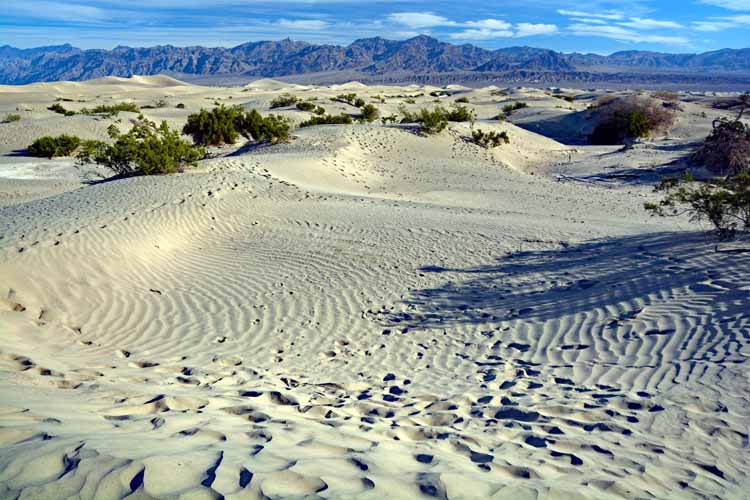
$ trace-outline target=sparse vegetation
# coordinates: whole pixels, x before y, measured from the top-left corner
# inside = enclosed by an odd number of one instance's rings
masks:
[[[693,222],[707,221],[712,225],[720,241],[731,239],[741,232],[750,232],[750,173],[744,172],[731,178],[719,178],[699,183],[688,173],[682,178],[669,178],[662,180],[654,191],[664,193],[665,197],[657,203],[646,203],[644,207],[653,215],[664,216],[688,215]]]
[[[35,157],[51,158],[58,157],[71,156],[80,145],[81,141],[78,137],[65,134],[56,137],[48,136],[44,136],[34,141],[27,149],[28,154]]]
[[[359,108],[365,105],[365,101],[354,93],[347,94],[340,94],[335,97],[331,97],[331,101],[344,103]]]
[[[188,116],[188,120],[183,129],[183,133],[191,136],[196,144],[203,145],[211,145],[234,144],[241,135],[248,139],[259,141],[278,142],[288,140],[290,127],[288,120],[276,115],[262,116],[256,110],[246,111],[240,106],[228,107],[221,105],[210,110],[202,109],[198,112]]]
[[[68,110],[58,103],[55,103],[48,107],[47,109],[56,113],[61,114],[65,116],[72,116],[76,114],[74,111]]]
[[[311,112],[317,115],[321,116],[325,114],[325,110],[324,108],[309,101],[303,101],[297,103],[296,108],[302,111]]]
[[[458,105],[451,108],[447,113],[446,117],[448,121],[455,122],[473,122],[477,119],[474,110],[462,105]]]
[[[85,152],[79,158],[85,161],[92,161],[108,167],[118,176],[171,174],[190,166],[194,166],[197,161],[205,157],[206,153],[204,147],[196,146],[180,138],[180,133],[176,130],[170,129],[165,120],[158,126],[141,115],[131,129],[124,135],[115,130],[111,130],[111,137],[115,142],[111,145],[92,143],[86,147]]]
[[[383,125],[394,124],[395,124],[398,119],[398,115],[390,115],[381,117],[381,122]]]
[[[524,102],[515,102],[515,103],[507,105],[503,107],[503,112],[507,119],[510,115],[514,112],[521,109],[527,108],[528,104]]]
[[[646,137],[656,132],[663,132],[673,125],[674,119],[674,110],[666,108],[656,101],[651,99],[632,96],[612,100],[601,106],[597,118],[597,123],[589,138],[591,144],[606,145],[627,144],[637,139]]]
[[[7,124],[8,123],[17,122],[21,120],[21,115],[17,114],[7,114],[0,122],[1,123]]]
[[[485,132],[480,129],[472,130],[472,141],[478,145],[489,149],[497,147],[503,144],[508,144],[510,141],[508,134],[504,131],[500,132],[491,131]]]
[[[463,96],[458,98],[454,101],[457,103],[469,103],[469,99],[467,97]]]
[[[692,162],[704,166],[716,175],[729,176],[735,176],[743,173],[750,174],[750,126],[744,124],[741,120],[746,110],[750,105],[750,94],[745,94],[741,102],[741,107],[736,118],[732,120],[724,118],[714,120],[712,131],[701,146],[691,157]]]
[[[333,115],[327,114],[320,116],[314,116],[304,122],[300,123],[299,127],[306,127],[320,125],[328,125],[333,124],[337,125],[342,124],[352,124],[353,122],[351,116],[344,113],[337,115]]]
[[[361,114],[359,120],[363,122],[372,122],[378,118],[379,114],[379,110],[372,104],[365,104],[360,108]]]
[[[186,107],[184,103],[178,103],[175,107],[178,109],[185,109],[185,107]]]
[[[300,100],[296,96],[289,94],[282,94],[271,101],[270,105],[270,109],[282,108],[283,107],[288,107],[296,104]]]
[[[81,109],[80,114],[89,115],[95,115],[102,114],[110,117],[112,116],[116,116],[121,112],[127,112],[138,113],[140,108],[134,103],[118,103],[113,105],[99,105],[93,108],[85,108]]]

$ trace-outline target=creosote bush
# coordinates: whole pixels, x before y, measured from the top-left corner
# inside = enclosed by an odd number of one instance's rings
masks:
[[[85,108],[81,109],[80,114],[89,115],[101,114],[109,116],[116,116],[121,112],[129,112],[138,113],[140,108],[134,103],[118,103],[113,105],[99,105],[93,108]]]
[[[272,100],[270,104],[270,108],[273,109],[295,105],[299,100],[296,96],[289,94],[283,94]]]
[[[352,124],[353,122],[351,116],[344,113],[337,115],[333,115],[327,114],[320,116],[314,116],[304,122],[300,123],[299,127],[306,127],[320,125],[327,125],[332,124],[336,125],[343,124]]]
[[[599,106],[596,125],[589,138],[591,144],[606,145],[628,144],[637,139],[647,137],[654,133],[664,132],[670,128],[674,122],[674,110],[664,107],[657,101],[653,99],[630,96],[629,97],[617,98]]]
[[[7,114],[0,122],[1,123],[7,124],[8,123],[17,122],[21,120],[21,115],[17,114]]]
[[[228,107],[221,105],[210,110],[202,109],[197,113],[189,115],[187,123],[183,128],[183,133],[191,136],[196,144],[203,145],[213,145],[234,144],[240,136],[258,141],[279,142],[288,140],[290,127],[288,120],[276,115],[271,115],[264,117],[256,110],[246,111],[240,106]]]
[[[500,132],[491,131],[485,132],[480,129],[472,130],[472,141],[477,144],[488,149],[497,147],[504,143],[504,144],[508,144],[510,141],[508,134],[504,131]]]
[[[379,117],[379,110],[372,104],[365,104],[360,108],[361,114],[359,120],[363,122],[372,122]]]
[[[469,99],[467,97],[463,96],[458,98],[454,101],[457,103],[469,103]]]
[[[729,176],[737,175],[741,173],[750,173],[750,126],[744,124],[741,120],[746,110],[750,105],[750,94],[746,94],[741,100],[741,106],[737,118],[730,120],[725,118],[714,120],[712,131],[701,146],[690,158],[693,163],[704,166],[716,175]]]
[[[92,161],[108,167],[118,176],[171,174],[193,165],[199,160],[206,156],[205,149],[191,144],[180,137],[179,131],[170,128],[165,120],[158,126],[141,115],[130,130],[125,135],[111,129],[111,136],[114,142],[111,146],[96,141],[89,144],[78,158],[83,161]]]
[[[667,178],[655,187],[655,191],[664,193],[665,197],[657,203],[646,203],[643,207],[653,215],[664,216],[688,215],[693,222],[707,221],[713,226],[719,240],[727,240],[735,237],[738,232],[750,232],[750,174],[744,172],[731,178],[719,178],[698,183],[691,175],[686,173],[683,178]]]
[[[503,107],[503,112],[506,117],[510,116],[513,112],[518,110],[523,109],[528,107],[528,104],[524,102],[516,102],[512,104],[509,104]]]
[[[78,137],[65,134],[56,137],[48,136],[44,136],[34,141],[27,149],[28,154],[32,156],[50,158],[66,156],[70,156],[80,145],[81,141]]]
[[[76,114],[74,111],[68,110],[58,103],[55,103],[48,107],[47,109],[56,113],[61,114],[65,116],[72,116]]]

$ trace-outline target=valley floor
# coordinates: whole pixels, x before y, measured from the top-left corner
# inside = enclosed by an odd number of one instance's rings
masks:
[[[406,127],[367,125],[300,128],[291,144],[222,154],[181,175],[82,183],[97,179],[95,169],[78,172],[68,160],[38,161],[13,156],[31,127],[53,132],[80,118],[39,117],[6,133],[0,174],[0,498],[204,498],[209,499],[354,498],[546,499],[559,498],[745,498],[750,487],[750,253],[714,252],[714,242],[683,219],[652,219],[641,206],[653,197],[650,184],[637,180],[676,159],[693,139],[686,134],[639,145],[632,150],[564,145],[528,130],[545,127],[559,110],[531,91],[541,104],[513,123],[481,125],[509,131],[512,144],[488,151],[465,141],[469,125],[455,124],[441,135],[424,139]],[[195,108],[219,90],[144,82],[118,83],[117,94],[151,99],[164,93]],[[96,95],[105,90],[61,86],[53,91],[43,86],[38,95]],[[77,129],[98,138],[109,123],[80,122]],[[34,101],[34,89],[0,94],[9,102]],[[258,100],[287,89],[250,89],[244,96]],[[366,96],[393,90],[355,88]],[[698,136],[706,124],[682,125]],[[468,94],[479,102],[490,89]]]

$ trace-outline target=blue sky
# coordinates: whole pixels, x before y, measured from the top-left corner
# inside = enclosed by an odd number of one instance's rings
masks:
[[[676,52],[699,52],[728,47],[737,48],[750,46],[750,0],[595,0],[572,2],[549,0],[466,0],[462,1],[378,0],[367,2],[351,0],[3,0],[0,10],[0,43],[23,47],[68,43],[83,48],[111,48],[117,45],[148,46],[160,44],[220,46],[232,46],[248,41],[289,38],[319,43],[347,44],[358,38],[377,36],[400,40],[424,33],[452,43],[470,43],[489,48],[526,45],[566,51],[609,53],[620,50],[652,50]]]

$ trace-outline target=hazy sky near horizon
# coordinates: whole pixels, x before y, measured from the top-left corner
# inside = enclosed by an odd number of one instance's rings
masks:
[[[289,38],[319,43],[347,44],[359,38],[378,36],[403,40],[423,33],[451,43],[469,43],[488,48],[527,45],[565,51],[608,53],[621,50],[653,50],[675,52],[700,52],[722,48],[742,48],[750,46],[750,0],[593,0],[575,3],[553,0],[500,1],[496,0],[449,1],[445,0],[378,0],[366,2],[354,0],[3,0],[0,12],[0,43],[23,48],[68,43],[81,48],[111,48],[118,45],[147,46],[162,44],[178,45],[233,46],[249,41]]]

